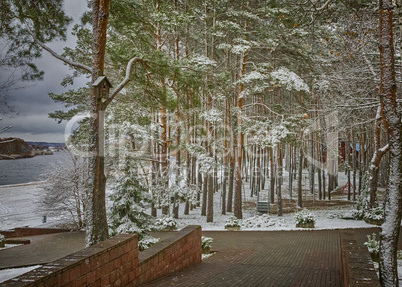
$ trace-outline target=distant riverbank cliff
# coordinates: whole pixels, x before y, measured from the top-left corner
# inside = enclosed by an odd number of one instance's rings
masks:
[[[31,142],[30,144],[19,138],[0,138],[0,159],[13,159],[26,158],[33,157],[37,155],[52,155],[54,149],[60,149],[64,148],[62,144],[54,144],[58,147],[54,147],[47,143],[35,143]]]

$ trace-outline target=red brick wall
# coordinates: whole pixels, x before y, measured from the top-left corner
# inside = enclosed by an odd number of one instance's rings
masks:
[[[187,227],[175,233],[176,235],[163,242],[163,245],[156,245],[140,253],[140,260],[135,283],[138,285],[163,276],[172,272],[177,271],[198,263],[201,262],[202,257],[201,234],[201,226],[187,226]]]
[[[201,262],[201,226],[189,226],[175,233],[172,237],[138,254],[138,240],[136,235],[119,235],[70,255],[0,284],[0,286],[65,286],[103,286],[136,286],[191,265]]]

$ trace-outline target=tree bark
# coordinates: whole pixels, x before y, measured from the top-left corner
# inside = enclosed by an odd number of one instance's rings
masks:
[[[297,204],[299,208],[302,208],[303,206],[302,193],[302,173],[304,156],[303,153],[303,143],[301,143],[301,145],[299,153],[299,160],[298,179],[298,199]]]
[[[162,130],[161,137],[162,144],[161,145],[161,157],[162,177],[166,179],[167,179],[168,174],[167,175],[168,170],[167,151],[167,112],[166,107],[162,106],[161,110],[160,111],[161,116],[160,117]],[[169,214],[169,205],[165,206],[162,206],[162,214],[166,215]],[[169,182],[168,184],[168,180],[166,182],[164,181],[165,186],[167,189]],[[165,194],[161,195],[164,197],[169,195]]]
[[[278,146],[278,159],[277,157],[278,163],[278,177],[277,188],[278,208],[278,216],[282,216],[282,192],[281,188],[282,184],[282,158],[281,147],[279,143]]]
[[[235,170],[235,164],[236,166],[235,157],[235,148],[234,143],[233,146],[231,148],[229,156],[230,161],[229,164],[230,165],[229,170],[229,182],[228,191],[227,208],[227,212],[232,212],[233,210],[233,196],[234,190]],[[232,130],[232,134],[234,134],[233,132]]]
[[[178,105],[177,107],[176,115],[177,117],[177,122],[179,123],[177,127],[176,150],[176,182],[177,186],[179,183],[179,179],[181,172],[181,155],[180,144],[181,138],[180,133],[181,135],[180,120],[180,110]],[[173,217],[176,219],[180,218],[179,217],[179,197],[177,193],[177,191],[174,195],[173,212]]]
[[[402,170],[402,131],[401,114],[398,110],[396,99],[396,86],[394,60],[393,31],[392,26],[393,7],[392,0],[379,0],[380,50],[381,75],[380,92],[380,96],[384,104],[384,112],[388,128],[390,159],[389,180],[389,184],[386,191],[388,195],[385,202],[384,222],[380,236],[380,251],[381,257],[379,266],[380,282],[383,286],[399,286],[397,270],[397,262],[396,258],[402,212],[402,182],[401,178]]]
[[[356,200],[356,179],[357,165],[356,152],[356,148],[355,133],[353,129],[352,131],[352,138],[353,150],[352,148],[353,154],[352,158],[353,162],[353,202],[357,201]]]
[[[382,157],[384,156],[389,149],[389,145],[387,145],[382,148],[380,148],[381,135],[382,107],[378,107],[377,111],[376,120],[374,139],[374,148],[375,148],[374,152],[369,169],[368,195],[367,193],[368,199],[366,209],[370,209],[374,207],[376,202],[377,194],[378,180],[379,168]]]
[[[269,158],[270,164],[270,203],[273,204],[275,200],[275,178],[274,165],[274,161],[273,152],[272,148],[269,148],[269,154],[270,160]]]
[[[234,216],[239,219],[242,219],[242,195],[241,197],[242,189],[242,172],[243,156],[244,134],[239,129],[238,133],[237,148],[237,157],[236,176],[236,180],[234,202]],[[238,96],[237,102],[238,112],[237,118],[238,124],[238,128],[240,129],[242,122],[242,114],[243,100],[242,96]],[[243,53],[241,63],[241,68],[240,72],[243,77],[245,75],[246,59],[246,55],[244,51]],[[244,86],[242,83],[240,86],[240,95],[244,90]]]
[[[192,168],[192,162],[191,155],[189,151],[187,151],[186,156],[186,165],[187,175],[186,182],[189,187],[191,182]],[[186,144],[189,145],[190,143],[190,126],[189,122],[190,122],[189,120],[186,126]],[[189,214],[189,210],[190,204],[188,199],[186,199],[184,213],[184,215],[188,215]]]
[[[203,179],[203,186],[202,199],[201,210],[201,214],[202,216],[206,216],[207,214],[207,203],[208,185],[208,178],[209,180],[208,174],[204,174]]]
[[[92,153],[89,159],[89,173],[91,176],[88,188],[90,191],[87,214],[86,246],[92,245],[109,238],[106,212],[105,193],[106,177],[104,173],[104,111],[102,108],[102,94],[94,87],[92,91],[90,124],[91,128],[90,143],[90,149]],[[103,75],[104,71],[104,61],[106,45],[106,30],[107,30],[110,0],[94,0],[92,4],[93,38],[92,82],[95,82],[98,77]]]
[[[350,149],[351,151],[350,144],[350,132],[347,132],[347,141],[345,144],[345,150],[347,157],[347,177],[348,181],[347,183],[348,187],[348,191],[347,198],[350,202],[351,198],[351,154]]]

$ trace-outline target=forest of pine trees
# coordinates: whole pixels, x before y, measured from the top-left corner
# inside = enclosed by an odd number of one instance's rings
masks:
[[[207,222],[214,222],[214,194],[221,193],[221,214],[231,212],[240,220],[243,216],[242,209],[244,192],[257,198],[263,190],[281,217],[283,205],[282,195],[285,190],[303,207],[303,178],[308,177],[314,200],[331,200],[331,192],[339,188],[338,171],[346,172],[349,183],[346,188],[348,201],[359,201],[362,209],[367,210],[378,206],[377,187],[388,187],[385,205],[385,218],[389,224],[382,238],[389,259],[382,262],[381,268],[395,272],[395,237],[391,231],[399,226],[401,218],[401,108],[400,103],[402,19],[401,2],[381,1],[301,1],[155,0],[118,0],[114,1],[89,1],[90,12],[85,13],[72,31],[78,40],[74,49],[66,48],[61,56],[45,46],[47,42],[64,37],[67,20],[54,27],[59,33],[40,34],[44,24],[35,21],[41,14],[32,17],[20,16],[22,26],[13,26],[11,20],[3,16],[2,21],[9,29],[2,28],[1,35],[15,41],[10,31],[17,31],[27,44],[32,40],[32,47],[21,52],[44,49],[74,68],[74,73],[63,81],[66,86],[74,83],[74,78],[87,76],[90,82],[88,86],[61,94],[50,94],[53,100],[64,103],[70,110],[56,111],[49,116],[60,121],[70,120],[76,115],[90,111],[90,119],[81,121],[68,145],[90,150],[94,155],[89,157],[91,199],[93,208],[87,218],[93,227],[88,243],[92,244],[108,236],[105,212],[104,204],[106,180],[116,175],[128,158],[139,183],[152,196],[152,216],[172,214],[176,218],[196,208]],[[107,93],[98,92],[92,85],[103,75],[112,86]],[[19,14],[18,3],[3,1],[3,8]],[[388,282],[388,275],[381,272],[383,282]],[[286,184],[283,178],[285,171],[289,174]],[[250,189],[244,190],[244,182],[249,183]]]

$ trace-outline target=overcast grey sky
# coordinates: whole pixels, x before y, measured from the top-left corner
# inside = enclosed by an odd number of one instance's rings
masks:
[[[10,104],[13,108],[13,112],[1,114],[0,128],[7,126],[13,126],[8,131],[0,134],[0,137],[18,137],[28,141],[64,142],[64,133],[66,122],[59,124],[54,120],[48,117],[48,113],[63,108],[63,105],[54,103],[48,96],[48,92],[60,93],[69,89],[61,86],[60,83],[65,76],[73,72],[60,61],[53,58],[48,52],[44,51],[42,57],[36,61],[38,67],[45,72],[43,81],[24,83],[19,83],[27,88],[15,90],[10,92]],[[78,21],[80,16],[87,8],[87,4],[85,0],[67,0],[65,3],[65,9],[68,15],[74,18],[74,21]],[[52,43],[51,47],[58,52],[62,53],[65,46],[74,46],[75,40],[73,36],[69,35],[67,42],[60,42]],[[74,87],[84,86],[88,79],[84,78],[75,81]],[[0,77],[4,77],[7,72],[0,70]]]

